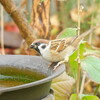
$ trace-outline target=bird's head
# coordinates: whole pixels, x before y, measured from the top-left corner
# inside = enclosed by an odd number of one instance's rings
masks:
[[[34,49],[40,54],[44,51],[47,46],[49,42],[48,40],[42,39],[38,39],[40,40],[35,40],[30,46],[30,48]]]

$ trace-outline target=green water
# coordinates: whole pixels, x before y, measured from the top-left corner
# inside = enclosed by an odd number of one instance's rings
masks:
[[[46,77],[46,76],[40,73],[37,73],[37,72],[30,69],[23,69],[25,68],[20,69],[12,67],[8,68],[10,67],[0,67],[0,88],[3,88],[16,86],[20,85],[25,84],[39,80],[40,80]]]

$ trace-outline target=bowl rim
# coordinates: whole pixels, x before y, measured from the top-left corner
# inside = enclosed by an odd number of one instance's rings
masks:
[[[55,78],[64,72],[65,70],[65,64],[61,64],[63,65],[58,66],[62,68],[61,69],[60,72],[59,70],[57,74],[53,74],[53,75],[47,77],[40,80],[37,80],[37,81],[24,84],[12,87],[11,87],[0,89],[0,94],[5,93],[3,92],[8,92],[12,91],[26,88],[39,85],[45,83],[50,82],[48,81],[53,81],[51,80]],[[30,56],[32,55],[8,55],[11,56]],[[31,56],[33,57],[39,57],[41,56]],[[2,55],[3,56],[9,56],[7,55]],[[1,56],[1,55],[0,55],[0,56]]]

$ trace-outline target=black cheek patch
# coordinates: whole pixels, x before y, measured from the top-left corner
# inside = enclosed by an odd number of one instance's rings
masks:
[[[37,48],[39,47],[35,48],[36,51],[41,54],[39,49]]]
[[[46,48],[46,45],[44,45],[42,46],[40,47],[44,49]]]

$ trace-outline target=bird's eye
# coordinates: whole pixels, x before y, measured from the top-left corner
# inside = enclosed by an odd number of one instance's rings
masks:
[[[41,48],[45,49],[46,47],[46,45],[42,45]]]

